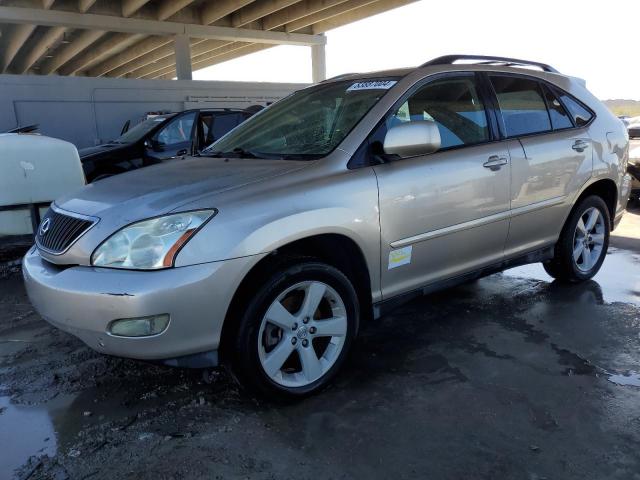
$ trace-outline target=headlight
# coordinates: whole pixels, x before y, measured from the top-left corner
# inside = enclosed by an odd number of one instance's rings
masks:
[[[165,268],[173,266],[174,259],[181,248],[205,222],[216,214],[217,210],[200,210],[169,215],[135,223],[125,227],[111,236],[96,249],[92,255],[91,260],[92,265],[96,266],[129,269],[143,269],[148,270]]]

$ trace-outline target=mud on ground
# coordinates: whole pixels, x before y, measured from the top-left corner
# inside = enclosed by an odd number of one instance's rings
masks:
[[[26,297],[20,276],[13,271],[0,279],[0,478],[43,479],[123,478],[148,479],[195,478],[246,479],[385,478],[490,479],[640,479],[640,242],[637,216],[630,215],[614,242],[601,273],[590,283],[568,287],[551,282],[539,265],[519,268],[417,300],[364,328],[344,371],[323,394],[294,405],[277,405],[247,396],[224,372],[174,369],[98,355],[72,336],[49,327],[33,310]]]

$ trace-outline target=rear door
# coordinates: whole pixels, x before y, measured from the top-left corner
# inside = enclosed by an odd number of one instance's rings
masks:
[[[491,75],[490,79],[495,91],[512,163],[511,186],[511,225],[505,249],[505,256],[512,256],[537,249],[555,242],[561,230],[572,194],[590,177],[592,166],[592,143],[585,126],[590,120],[589,114],[582,120],[575,120],[554,88],[531,77],[515,75]],[[582,122],[581,126],[575,122]]]
[[[207,111],[202,113],[200,123],[202,134],[197,148],[201,150],[219,139],[244,121],[249,117],[244,111],[226,110],[224,111]]]
[[[437,281],[447,279],[501,261],[509,223],[509,181],[510,175],[508,151],[503,143],[495,141],[484,101],[475,74],[455,74],[433,79],[414,90],[392,110],[370,139],[370,149],[379,151],[387,130],[401,123],[428,119],[436,122],[440,131],[442,142],[440,151],[427,155],[389,161],[374,167],[378,179],[381,232],[382,278],[383,297],[387,298]]]

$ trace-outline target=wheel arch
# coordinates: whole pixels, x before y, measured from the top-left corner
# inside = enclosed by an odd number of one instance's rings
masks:
[[[256,285],[265,279],[274,268],[281,268],[298,259],[306,257],[324,262],[336,268],[346,275],[353,284],[357,294],[360,305],[361,320],[366,320],[373,317],[371,274],[364,253],[356,241],[346,235],[339,233],[323,233],[309,236],[295,240],[280,246],[255,264],[244,277],[237,288],[232,298],[224,320],[220,340],[219,351],[221,360],[225,361],[229,356],[228,349],[238,329],[241,312],[246,302],[246,298],[256,289]]]
[[[618,198],[618,188],[615,182],[609,178],[601,178],[586,185],[579,194],[575,201],[567,218],[579,203],[585,198],[591,195],[596,195],[602,198],[606,205],[607,205],[610,217],[610,226],[613,230]]]

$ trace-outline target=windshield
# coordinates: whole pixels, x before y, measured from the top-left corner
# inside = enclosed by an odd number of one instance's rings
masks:
[[[322,84],[299,91],[271,106],[239,126],[206,149],[203,154],[259,158],[310,159],[323,157],[335,149],[346,136],[372,107],[397,81],[388,79],[374,79],[360,82],[347,81]]]
[[[114,143],[132,143],[138,141],[148,133],[155,127],[171,116],[161,115],[143,121],[139,123],[115,140]]]

